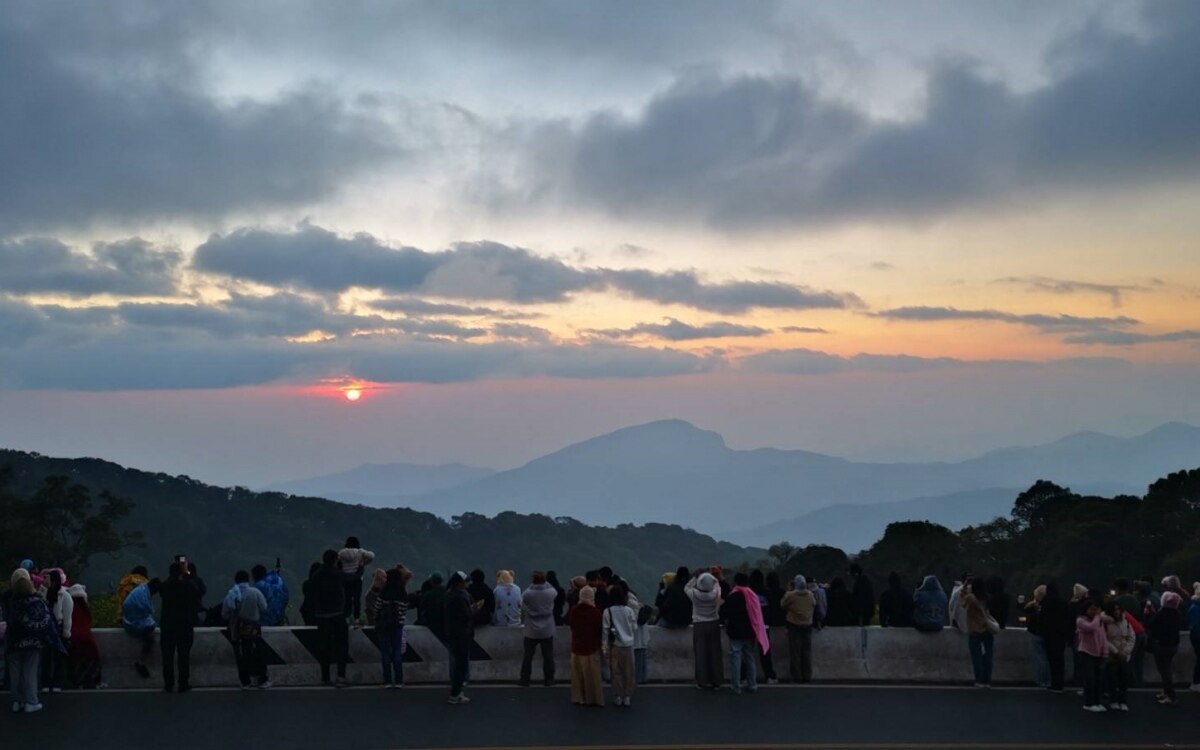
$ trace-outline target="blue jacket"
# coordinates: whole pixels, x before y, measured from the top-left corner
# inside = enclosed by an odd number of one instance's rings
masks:
[[[289,600],[289,593],[283,578],[275,571],[271,571],[263,578],[254,585],[263,595],[267,602],[267,613],[261,624],[267,626],[279,626],[284,624],[286,610]]]
[[[147,582],[135,587],[126,598],[122,609],[123,624],[127,629],[142,630],[151,630],[155,628],[154,612],[152,597]]]
[[[946,616],[948,608],[948,598],[935,576],[926,576],[921,586],[914,594],[913,624],[918,630],[927,631],[935,631],[943,629],[946,624]]]
[[[1193,636],[1200,636],[1200,602],[1193,600],[1190,605],[1187,614],[1187,618],[1190,631]]]

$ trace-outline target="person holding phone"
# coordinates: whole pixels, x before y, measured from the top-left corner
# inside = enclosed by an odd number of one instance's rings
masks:
[[[162,655],[162,673],[165,692],[173,692],[176,688],[176,665],[178,668],[178,692],[183,693],[190,690],[190,654],[194,641],[194,629],[200,604],[199,592],[191,581],[187,579],[186,557],[179,554],[169,568],[167,581],[162,585],[160,592],[161,603],[160,644]]]

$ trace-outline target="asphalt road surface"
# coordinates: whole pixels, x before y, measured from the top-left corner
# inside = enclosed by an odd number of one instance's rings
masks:
[[[447,706],[445,687],[408,687],[398,691],[361,688],[343,690],[300,688],[265,691],[199,690],[183,695],[144,691],[95,691],[47,696],[45,711],[30,715],[0,714],[0,748],[6,750],[390,750],[402,748],[522,748],[580,747],[621,749],[732,748],[779,750],[786,748],[1101,748],[1200,747],[1200,695],[1182,691],[1180,704],[1170,709],[1155,704],[1153,691],[1132,692],[1129,713],[1090,714],[1081,710],[1081,698],[1025,688],[972,689],[943,687],[818,685],[814,686],[763,686],[757,694],[710,693],[683,686],[639,687],[631,708],[572,706],[566,688],[470,687],[470,705]]]

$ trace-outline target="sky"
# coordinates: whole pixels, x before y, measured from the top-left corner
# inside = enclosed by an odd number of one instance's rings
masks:
[[[954,460],[1006,445],[1043,442],[1083,429],[1130,435],[1171,420],[1200,421],[1200,52],[1200,6],[1190,2],[679,2],[193,2],[182,6],[135,0],[112,5],[14,0],[0,10],[0,445],[55,455],[88,455],[225,484],[257,485],[375,462],[465,463],[506,469],[573,441],[653,418],[682,418],[722,433],[731,446],[800,448],[871,460]]]

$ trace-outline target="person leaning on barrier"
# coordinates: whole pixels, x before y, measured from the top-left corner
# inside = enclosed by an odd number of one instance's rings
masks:
[[[235,573],[235,584],[226,595],[222,603],[222,613],[228,623],[229,636],[234,648],[239,680],[243,689],[259,688],[266,689],[271,687],[262,647],[261,632],[261,623],[268,610],[268,604],[262,592],[250,584],[250,574],[243,569]]]
[[[190,690],[190,655],[194,640],[194,630],[200,605],[200,593],[198,588],[185,574],[186,569],[181,562],[172,562],[169,568],[168,579],[162,586],[160,593],[161,603],[161,633],[160,644],[162,655],[162,673],[165,692],[171,692],[177,688],[181,694]],[[176,686],[176,664],[178,668],[178,683]]]
[[[348,655],[348,624],[345,610],[347,586],[345,577],[338,566],[338,552],[327,549],[323,555],[321,567],[311,577],[310,593],[313,598],[313,613],[317,629],[317,654],[320,665],[322,684],[344,688]],[[330,683],[330,668],[333,661],[337,662],[337,683]]]
[[[717,579],[709,572],[697,569],[685,586],[685,591],[692,603],[693,641],[696,684],[702,689],[717,690],[724,681],[719,608],[721,593]]]
[[[815,598],[808,588],[804,575],[795,575],[790,590],[785,593],[782,600],[782,607],[784,612],[788,637],[790,673],[793,682],[808,683],[812,678],[812,634],[816,604]]]
[[[125,631],[141,641],[141,655],[135,663],[135,668],[143,678],[149,678],[150,672],[146,662],[153,650],[154,642],[154,634],[157,624],[154,618],[153,598],[159,591],[161,584],[160,579],[154,578],[133,588],[125,599],[122,608],[122,624]]]
[[[577,705],[605,706],[599,662],[600,655],[603,613],[595,606],[595,589],[589,586],[582,586],[579,591],[577,601],[567,612],[565,618],[571,632],[571,656],[570,661],[571,701]]]
[[[536,570],[532,575],[532,581],[522,595],[524,618],[524,629],[523,654],[519,685],[529,687],[531,679],[532,661],[536,649],[541,649],[543,664],[543,683],[548,686],[554,684],[555,670],[553,647],[553,639],[555,631],[554,608],[557,592],[547,581],[546,574]]]
[[[464,691],[468,668],[474,629],[473,622],[475,612],[482,607],[482,602],[473,603],[467,590],[467,578],[464,573],[456,572],[450,577],[448,589],[442,601],[444,609],[443,616],[446,643],[451,663],[451,683],[448,703],[455,705],[462,705],[470,702]]]

